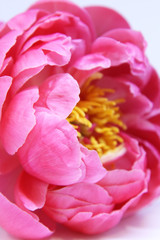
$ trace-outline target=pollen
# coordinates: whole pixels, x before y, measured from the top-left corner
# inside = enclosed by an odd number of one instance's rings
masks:
[[[96,150],[100,157],[115,149],[120,146],[124,142],[120,134],[121,129],[126,130],[126,126],[121,119],[121,113],[118,104],[122,103],[126,100],[122,99],[110,100],[106,97],[108,93],[113,94],[114,90],[113,89],[101,88],[95,85],[94,80],[102,79],[103,75],[99,72],[92,75],[85,83],[82,87],[80,95],[80,100],[75,107],[72,112],[67,119],[70,124],[77,130],[77,135],[80,143],[86,147],[90,150]]]

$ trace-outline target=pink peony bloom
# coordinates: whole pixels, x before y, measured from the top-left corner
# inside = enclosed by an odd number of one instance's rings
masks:
[[[68,1],[62,0],[40,0],[23,13],[15,17],[8,22],[0,25],[0,155],[0,226],[13,235],[20,238],[41,238],[49,236],[55,231],[55,223],[61,223],[74,230],[89,234],[93,234],[105,231],[118,224],[122,217],[142,207],[160,194],[160,111],[159,107],[160,97],[160,82],[157,74],[150,64],[145,54],[146,43],[141,33],[132,30],[126,20],[116,12],[104,7],[90,7],[83,9]]]

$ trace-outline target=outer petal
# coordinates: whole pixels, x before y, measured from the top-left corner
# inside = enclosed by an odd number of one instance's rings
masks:
[[[10,29],[15,30],[17,30],[21,32],[21,34],[28,29],[37,21],[46,14],[41,11],[37,10],[30,10],[32,11],[27,11],[23,13],[19,14],[14,17],[7,23]]]
[[[37,36],[32,39],[28,42],[28,48],[31,43],[33,39],[33,42],[37,40],[37,42],[35,42],[36,46],[37,47],[30,48],[18,57],[12,71],[12,75],[14,76],[14,80],[12,85],[11,94],[13,95],[30,79],[40,72],[44,67],[48,65],[53,66],[62,66],[68,64],[69,61],[71,57],[71,50],[73,46],[70,37],[67,37],[63,34],[58,33],[60,34],[52,34],[52,40],[47,43],[40,44],[38,43],[41,39]],[[41,79],[37,82],[38,85],[39,81],[43,81],[42,77],[41,75]],[[27,44],[24,47],[24,51],[27,46]]]
[[[17,59],[12,73],[14,77],[21,73],[21,72],[25,71],[29,69],[35,68],[46,65],[48,64],[52,66],[55,65],[62,66],[68,63],[70,59],[71,55],[70,51],[72,47],[71,39],[62,34],[56,34],[54,35],[53,36],[52,41],[50,41],[41,45],[37,45],[37,47],[35,48],[29,49],[18,57],[20,58]],[[37,36],[37,41],[39,40]]]
[[[3,62],[6,56],[7,52],[9,52],[9,51],[15,43],[18,35],[19,35],[19,32],[14,30],[15,31],[9,31],[8,33],[1,37],[0,42],[1,49],[0,60],[0,69],[1,69]]]
[[[40,97],[37,103],[36,102],[36,106],[42,107],[46,107],[50,110],[56,115],[57,115],[62,118],[66,118],[72,111],[72,110],[76,104],[79,100],[79,94],[80,92],[78,84],[76,80],[70,75],[66,73],[67,74],[56,74],[52,76],[43,83],[40,87]]]
[[[20,160],[24,168],[27,172],[40,179],[49,183],[57,185],[65,185],[77,182],[80,178],[82,174],[80,167],[81,163],[80,152],[80,148],[79,143],[77,139],[77,133],[69,123],[65,120],[60,119],[58,116],[45,112],[38,112],[37,115],[37,123],[33,130],[30,133],[24,145],[19,150],[19,154]]]
[[[37,179],[30,175],[25,172],[22,172],[17,184],[15,194],[16,200],[18,203],[19,204],[20,202],[20,207],[24,207],[28,209],[29,210],[33,211],[44,206],[46,198],[47,188],[48,190],[48,184],[41,181],[42,180]]]
[[[86,10],[69,1],[61,0],[41,0],[39,1],[30,7],[30,9],[40,9],[45,10],[51,13],[52,13],[57,11],[68,12],[74,15],[74,16],[78,16],[81,20],[83,22],[89,27],[92,37],[93,38],[95,33],[94,32],[92,23],[88,14]]]
[[[94,184],[90,184],[80,183],[82,184],[77,184],[57,190],[49,192],[48,195],[45,208],[45,211],[53,218],[74,230],[85,233],[90,234],[94,234],[102,232],[107,230],[115,226],[120,221],[124,214],[128,209],[130,207],[135,205],[146,191],[146,184],[144,188],[138,195],[127,202],[122,206],[116,205],[117,209],[115,211],[114,209],[107,211],[101,206],[106,206],[111,203],[108,197],[108,193],[104,194],[104,189],[99,187]]]
[[[92,7],[87,7],[86,9],[91,17],[92,20],[96,30],[97,36],[99,36],[110,30],[117,28],[129,28],[129,24],[127,22],[120,14],[113,10],[108,8],[98,6],[94,7],[90,6]]]
[[[54,33],[64,34],[65,36],[69,37],[73,40],[74,39],[82,39],[85,43],[87,49],[90,50],[92,40],[91,38],[91,34],[87,25],[78,18],[77,15],[73,15],[64,11],[60,12],[60,11],[56,12],[53,12],[44,17],[38,21],[27,31],[23,34],[23,38],[21,40],[19,48],[21,49],[27,41],[28,39],[30,43],[30,41],[32,37],[48,35],[52,35]]]
[[[113,206],[112,203],[112,199],[105,190],[101,187],[95,184],[83,183],[79,183],[71,186],[66,187],[56,190],[50,190],[47,195],[47,198],[46,203],[44,208],[47,213],[48,214],[54,219],[55,219],[59,222],[66,222],[75,215],[82,212],[85,212],[91,216],[94,214],[97,214],[101,212],[109,212],[111,211]]]
[[[137,46],[143,51],[144,51],[147,44],[144,39],[142,34],[139,32],[129,29],[126,29],[122,28],[124,29],[114,29],[110,31],[105,33],[103,36],[112,38],[113,39],[114,39],[123,43],[131,43]]]
[[[118,224],[121,219],[125,213],[130,207],[135,205],[139,200],[142,196],[143,194],[147,192],[147,186],[145,186],[143,190],[135,197],[130,200],[121,207],[122,206],[116,206],[119,208],[116,210],[114,210],[109,213],[106,213],[102,212],[98,214],[92,215],[86,212],[80,212],[78,213],[65,224],[66,225],[72,229],[81,232],[89,234],[94,234],[106,231]]]
[[[151,71],[151,75],[149,79],[149,80],[145,86],[142,91],[144,95],[145,94],[153,103],[155,108],[156,107],[159,108],[160,96],[160,79],[157,73],[153,68]],[[151,90],[152,88],[152,92]]]
[[[0,78],[0,88],[1,92],[0,97],[0,120],[1,118],[1,113],[3,105],[4,102],[9,88],[10,88],[12,82],[12,78],[8,76],[3,76],[1,77]]]
[[[115,203],[119,203],[124,202],[131,198],[138,195],[144,188],[145,182],[145,173],[141,170],[130,170],[132,171],[120,170],[121,169],[117,170],[108,171],[102,181],[99,182],[100,185],[104,187],[113,198],[113,202]]]
[[[15,77],[22,72],[28,69],[34,69],[45,65],[46,62],[47,64],[47,58],[41,49],[33,49],[29,51],[28,51],[24,54],[19,56],[19,58],[17,59],[13,69],[12,75]]]
[[[82,201],[89,202],[87,203],[100,204],[98,203],[107,204],[111,204],[112,202],[112,197],[110,197],[106,191],[101,187],[95,184],[85,183],[78,183],[76,184],[62,188],[58,190],[55,191],[58,193],[65,194],[73,197]]]
[[[131,43],[129,43],[125,44],[110,38],[104,37],[100,37],[94,42],[92,50],[93,50],[93,53],[99,53],[97,52],[103,53],[103,55],[111,60],[112,67],[113,66],[117,66],[124,63],[128,63],[130,66],[133,74],[139,73],[143,74],[146,69],[148,63],[142,51],[135,45]]]
[[[31,238],[29,239],[37,238],[37,239],[46,237],[51,235],[53,232],[39,222],[29,214],[22,210],[12,203],[10,202],[0,193],[0,202],[1,202],[0,206],[0,210],[1,214],[0,215],[0,226],[4,228],[8,232],[16,237],[23,238]]]
[[[18,149],[18,148],[22,146],[25,141],[28,134],[34,126],[36,121],[35,118],[34,114],[35,110],[33,108],[33,104],[37,101],[38,97],[38,89],[34,88],[33,89],[29,89],[25,91],[23,91],[18,94],[13,98],[5,112],[1,125],[1,136],[4,147],[9,154],[14,154]]]

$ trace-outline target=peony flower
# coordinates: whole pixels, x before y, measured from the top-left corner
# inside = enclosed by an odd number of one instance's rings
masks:
[[[60,223],[74,230],[89,234],[94,234],[105,231],[113,227],[125,216],[145,205],[160,194],[160,150],[159,104],[160,98],[160,81],[156,72],[149,62],[145,54],[146,43],[141,33],[131,29],[126,20],[115,11],[104,7],[94,7],[80,8],[73,3],[63,0],[40,0],[23,13],[15,17],[8,22],[0,24],[0,136],[0,222],[0,226],[13,235],[20,238],[41,238],[49,236],[54,232],[56,223]]]

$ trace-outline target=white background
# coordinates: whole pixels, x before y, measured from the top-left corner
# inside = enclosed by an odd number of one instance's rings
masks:
[[[148,43],[147,54],[149,58],[151,63],[157,70],[160,74],[160,6],[160,0],[75,0],[73,1],[81,6],[98,5],[102,5],[107,6],[113,8],[117,10],[127,18],[133,29],[137,30],[142,32],[144,36]],[[75,239],[95,239],[118,240],[141,240],[145,239],[154,240],[160,240],[160,199],[157,199],[147,207],[146,207],[134,215],[123,220],[121,222],[118,226],[106,233],[99,235],[95,237],[85,237],[82,235],[75,234],[65,229],[59,229],[52,239],[69,239],[67,240]],[[4,21],[8,20],[15,15],[27,9],[34,1],[32,0],[0,0],[0,20]],[[16,239],[11,237],[0,228],[0,240],[7,240]]]

